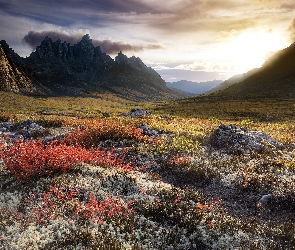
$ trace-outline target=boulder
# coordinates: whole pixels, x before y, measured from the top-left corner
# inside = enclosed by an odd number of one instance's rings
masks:
[[[210,143],[214,148],[221,149],[230,154],[248,154],[252,152],[261,153],[272,150],[278,150],[283,148],[283,144],[275,139],[260,131],[248,131],[244,128],[240,128],[232,124],[228,126],[226,125],[220,125],[213,133],[210,138]]]

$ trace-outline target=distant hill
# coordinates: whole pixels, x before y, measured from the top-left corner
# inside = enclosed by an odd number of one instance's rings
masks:
[[[179,80],[181,81],[173,82],[168,82],[166,83],[168,87],[179,89],[190,93],[197,94],[202,94],[216,86],[222,83],[222,80],[216,80],[204,82],[195,82],[184,80]]]
[[[246,73],[235,75],[230,78],[229,79],[224,81],[218,85],[214,87],[205,93],[208,94],[221,90],[225,89],[234,84],[241,82],[245,80],[249,77],[251,76],[259,70],[257,69],[256,68],[251,70]]]
[[[31,86],[31,91],[38,93],[56,95],[83,95],[86,93],[106,91],[118,94],[127,98],[142,100],[161,100],[177,98],[188,96],[187,93],[171,89],[167,87],[165,82],[156,71],[151,68],[146,66],[140,59],[133,56],[129,58],[120,52],[116,57],[115,60],[101,51],[100,47],[94,47],[89,35],[84,35],[80,42],[74,45],[59,40],[53,41],[47,36],[29,57],[23,58],[18,55],[11,49],[5,41],[1,41],[1,64],[6,65],[8,60],[11,70],[4,72],[0,71],[2,79],[5,75],[5,84],[0,84],[0,89],[20,91],[24,87]],[[26,79],[26,85],[21,79]],[[4,66],[0,68],[8,68]],[[22,74],[22,78],[18,74]]]
[[[295,98],[295,43],[288,47],[278,52],[267,60],[262,67],[253,71],[252,74],[242,81],[232,85],[225,89],[217,92],[212,93],[210,96],[223,97],[223,98],[242,99],[264,98],[268,97],[275,98]]]

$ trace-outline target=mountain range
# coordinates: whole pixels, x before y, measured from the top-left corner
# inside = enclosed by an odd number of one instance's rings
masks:
[[[129,58],[121,52],[114,59],[101,51],[100,47],[94,47],[89,35],[85,35],[77,44],[73,45],[59,40],[53,41],[47,36],[29,57],[23,58],[13,51],[4,40],[0,41],[0,89],[37,95],[65,95],[80,96],[91,95],[95,93],[110,92],[129,99],[154,101],[181,98],[191,96],[188,92],[199,94],[200,89],[204,90],[211,85],[218,85],[208,91],[205,96],[218,97],[225,99],[256,99],[269,97],[276,98],[295,98],[295,43],[278,52],[267,60],[261,68],[254,69],[244,74],[235,76],[219,84],[215,81],[204,83],[198,83],[198,86],[188,81],[182,81],[175,83],[166,83],[156,71],[144,64],[140,58],[133,56]],[[174,87],[183,88],[178,90]]]
[[[168,87],[175,88],[191,93],[196,94],[202,94],[208,91],[218,85],[222,83],[222,80],[216,80],[204,82],[196,82],[184,80],[179,80],[181,81],[173,82],[168,82],[166,83]]]
[[[178,90],[172,89],[167,87],[165,82],[156,71],[144,64],[140,58],[133,56],[129,58],[121,52],[113,59],[108,55],[102,52],[100,46],[94,47],[89,35],[84,35],[79,43],[72,45],[61,40],[53,41],[47,36],[29,57],[23,58],[13,51],[3,39],[0,43],[0,90],[8,90],[17,91],[34,94],[59,95],[83,95],[95,92],[108,91],[129,98],[140,100],[158,100],[178,98],[188,96],[188,93]]]

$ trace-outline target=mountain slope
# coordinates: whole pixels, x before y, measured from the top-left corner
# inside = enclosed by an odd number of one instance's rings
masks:
[[[17,91],[24,90],[29,91],[33,90],[33,83],[29,75],[28,69],[24,65],[20,64],[20,59],[9,47],[5,41],[0,41],[0,89],[4,89],[19,92]],[[11,60],[11,58],[7,54],[15,58],[15,61]]]
[[[213,96],[217,96],[227,98],[240,99],[263,98],[267,97],[278,98],[295,98],[295,43],[285,49],[280,51],[266,61],[264,65],[261,68],[257,69],[255,73],[243,81],[235,84],[221,91],[210,94]]]
[[[235,75],[228,79],[211,89],[207,92],[205,93],[208,94],[221,90],[225,89],[234,84],[241,82],[245,80],[252,75],[257,72],[258,69],[253,69],[247,72],[247,73]]]

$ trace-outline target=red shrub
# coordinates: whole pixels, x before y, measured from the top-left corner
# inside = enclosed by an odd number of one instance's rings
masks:
[[[46,176],[58,171],[67,171],[69,167],[84,160],[87,155],[87,151],[81,147],[77,147],[64,145],[59,145],[55,142],[49,143],[45,147],[41,140],[35,141],[24,141],[19,140],[9,149],[4,149],[2,157],[5,164],[8,170],[13,174],[15,178],[21,181],[27,180],[33,176]]]
[[[77,144],[82,145],[88,148],[93,146],[97,146],[100,141],[110,139],[116,140],[131,139],[139,140],[144,140],[148,137],[142,134],[142,130],[133,125],[126,125],[118,122],[110,121],[97,121],[92,124],[86,123],[86,125],[82,125],[83,129],[80,129],[72,133],[67,135],[62,141],[68,145],[72,145]]]
[[[131,207],[132,201],[127,203],[123,203],[120,199],[115,197],[107,196],[103,202],[99,202],[94,195],[90,193],[88,198],[85,202],[78,199],[80,193],[80,189],[60,187],[60,188],[51,186],[48,192],[43,192],[40,194],[36,193],[26,200],[27,204],[32,207],[31,211],[30,220],[40,221],[38,222],[44,223],[49,220],[55,219],[59,216],[64,216],[64,213],[56,213],[55,209],[59,209],[57,204],[64,204],[68,203],[67,208],[67,215],[71,217],[68,218],[74,220],[78,218],[87,220],[91,220],[95,222],[101,223],[106,220],[110,218],[117,217],[125,217],[129,215],[133,210]],[[38,204],[34,204],[34,200],[38,200]],[[72,203],[73,199],[76,201]]]
[[[27,140],[29,141],[18,141],[10,148],[2,148],[2,158],[7,168],[15,178],[21,181],[25,181],[35,176],[47,176],[59,171],[66,172],[73,164],[77,164],[83,162],[91,164],[104,165],[123,169],[127,171],[134,169],[130,162],[125,162],[126,151],[119,153],[109,152],[105,150],[101,150],[92,148],[88,149],[78,145],[74,146],[72,145],[60,144],[55,141],[44,145],[41,140],[33,141]]]

